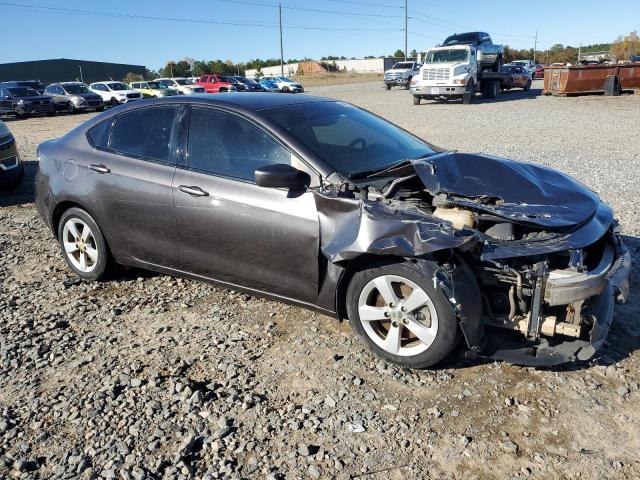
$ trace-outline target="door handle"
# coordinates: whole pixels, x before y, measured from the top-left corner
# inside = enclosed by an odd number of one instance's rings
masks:
[[[90,164],[88,168],[98,173],[103,174],[110,173],[110,169],[103,165],[94,164]]]
[[[178,188],[181,192],[188,194],[195,197],[200,197],[207,196],[210,194],[209,193],[199,187],[195,186],[180,185]]]

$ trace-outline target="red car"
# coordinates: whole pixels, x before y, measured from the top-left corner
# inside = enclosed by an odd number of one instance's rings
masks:
[[[533,75],[533,78],[543,78],[544,76],[544,66],[538,65],[535,68]]]
[[[227,77],[220,75],[215,74],[211,75],[204,75],[200,77],[196,84],[200,85],[205,88],[207,93],[214,93],[236,91],[237,87],[235,86],[233,81]]]

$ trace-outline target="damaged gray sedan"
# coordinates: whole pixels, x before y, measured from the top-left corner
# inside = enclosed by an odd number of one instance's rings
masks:
[[[469,358],[491,358],[531,365],[548,365],[591,358],[604,342],[612,320],[614,300],[627,297],[630,257],[620,238],[612,211],[593,191],[561,173],[546,167],[487,156],[442,151],[375,115],[346,103],[308,96],[285,97],[275,94],[173,97],[117,107],[95,117],[58,140],[46,142],[39,146],[40,169],[36,183],[38,211],[54,233],[70,269],[86,281],[103,279],[115,263],[213,282],[292,303],[349,320],[354,330],[378,356],[406,367],[428,367],[446,358],[461,340]]]

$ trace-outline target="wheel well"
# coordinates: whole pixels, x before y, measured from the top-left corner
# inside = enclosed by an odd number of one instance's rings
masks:
[[[354,274],[362,270],[388,264],[405,262],[405,258],[390,255],[384,256],[369,254],[362,254],[354,259],[340,263],[344,271],[337,284],[336,289],[336,315],[339,320],[343,320],[348,318],[346,304],[346,295],[349,284]]]
[[[81,209],[85,211],[94,218],[97,224],[95,217],[90,211],[83,206],[76,202],[72,201],[63,201],[58,204],[54,209],[51,219],[51,223],[54,234],[57,239],[59,223],[61,218],[65,211],[75,207]]]

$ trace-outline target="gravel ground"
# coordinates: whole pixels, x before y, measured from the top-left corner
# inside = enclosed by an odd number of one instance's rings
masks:
[[[640,478],[640,363],[639,292],[633,287],[631,303],[617,307],[614,326],[602,356],[593,364],[556,369],[521,368],[505,364],[467,364],[457,352],[448,364],[431,371],[407,371],[377,360],[358,342],[347,325],[307,311],[201,283],[129,269],[108,283],[73,282],[55,243],[35,212],[31,180],[37,167],[35,151],[38,142],[58,136],[88,118],[89,114],[8,122],[27,161],[27,179],[19,192],[1,192],[0,203],[0,478],[364,478],[369,479]],[[414,107],[406,90],[383,91],[379,83],[311,88],[309,93],[335,97],[361,105],[446,148],[484,152],[551,165],[573,175],[600,193],[616,210],[638,266],[640,262],[639,146],[640,96],[555,98],[539,96],[539,81],[531,92],[508,92],[496,100],[469,105],[429,103]],[[632,275],[635,285],[640,278],[637,267]]]

